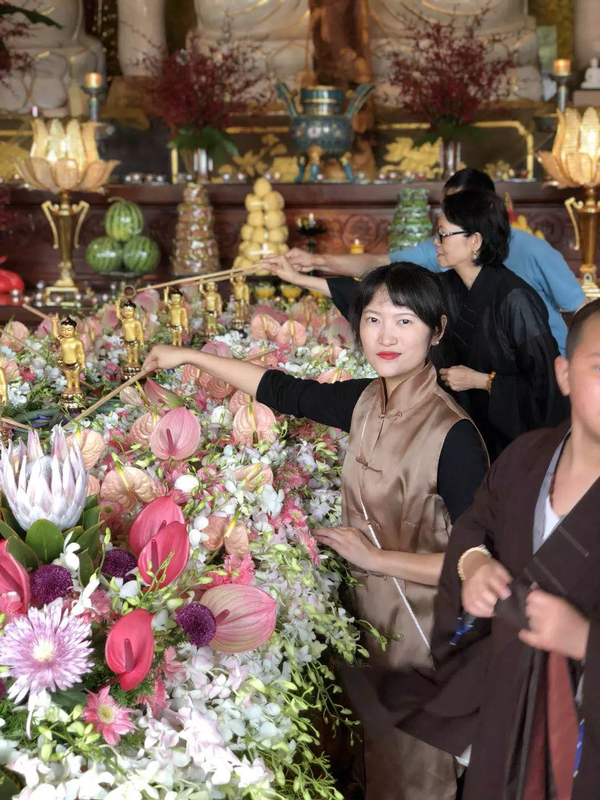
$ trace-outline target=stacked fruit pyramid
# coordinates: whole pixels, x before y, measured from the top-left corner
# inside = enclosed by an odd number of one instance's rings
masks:
[[[178,219],[176,228],[173,261],[173,271],[175,275],[191,275],[211,272],[219,270],[219,259],[218,248],[214,232],[214,224],[213,211],[209,201],[206,189],[201,183],[189,183],[184,190],[183,201],[178,207]]]
[[[113,198],[104,220],[106,236],[91,240],[86,252],[86,261],[94,271],[104,275],[122,271],[142,275],[148,274],[157,268],[160,260],[160,250],[156,242],[141,234],[144,226],[144,219],[140,207],[135,203],[119,198]]]
[[[432,226],[429,209],[428,194],[426,190],[417,188],[411,189],[400,190],[398,203],[389,232],[389,247],[390,251],[406,249],[415,245],[431,236]]]
[[[252,192],[245,198],[245,206],[248,212],[247,219],[241,230],[241,242],[238,255],[233,264],[234,268],[242,268],[249,267],[257,263],[266,255],[284,255],[289,249],[287,244],[288,232],[285,219],[284,209],[284,200],[281,194],[273,189],[269,181],[262,177],[255,181]]]

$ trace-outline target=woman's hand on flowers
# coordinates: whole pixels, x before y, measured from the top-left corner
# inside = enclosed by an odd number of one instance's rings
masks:
[[[479,372],[467,367],[461,365],[448,368],[439,369],[440,376],[443,382],[453,391],[464,391],[472,389],[478,389],[487,390],[487,386],[489,378],[488,374]]]
[[[142,369],[145,371],[153,371],[173,369],[187,363],[188,350],[184,348],[161,344],[153,346],[147,355],[144,361]]]
[[[312,531],[313,536],[320,543],[328,546],[352,564],[366,571],[378,571],[378,563],[379,549],[369,542],[365,536],[357,529],[352,527],[319,528]]]

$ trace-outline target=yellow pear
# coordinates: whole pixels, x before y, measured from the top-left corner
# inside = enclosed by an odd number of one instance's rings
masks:
[[[249,214],[247,220],[247,224],[254,228],[259,228],[265,226],[265,216],[262,211],[254,211]],[[275,213],[280,213],[279,211]]]
[[[273,229],[269,231],[268,238],[269,242],[274,243],[281,244],[286,242],[288,234],[288,230],[286,226]]]
[[[242,241],[250,241],[252,238],[254,232],[254,228],[250,225],[246,223],[242,227],[240,232]]]
[[[284,213],[280,210],[275,210],[273,211],[268,211],[264,216],[264,225],[267,229],[272,230],[281,227],[285,225],[285,217]]]
[[[250,267],[255,263],[248,258],[244,257],[239,257],[239,262],[235,265],[239,268],[245,268]],[[236,261],[238,260],[237,258]]]
[[[267,240],[268,234],[265,228],[261,227],[253,229],[253,233],[251,241],[257,243],[261,243]]]
[[[246,209],[250,212],[261,211],[263,206],[262,205],[262,200],[257,197],[256,194],[251,193],[246,196],[245,201],[245,205]]]
[[[280,210],[284,208],[284,200],[282,196],[279,192],[275,191],[270,191],[263,199],[264,206],[266,210]]]
[[[268,180],[263,177],[256,179],[253,187],[255,195],[262,200],[262,199],[272,191],[271,185]]]

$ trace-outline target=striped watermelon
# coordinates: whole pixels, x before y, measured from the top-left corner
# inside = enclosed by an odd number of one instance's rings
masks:
[[[100,237],[91,241],[86,250],[86,260],[90,267],[96,272],[103,274],[107,274],[119,270],[123,262],[123,249],[120,243],[109,237]]]
[[[123,252],[123,259],[127,270],[133,272],[140,274],[145,274],[151,272],[158,266],[160,259],[160,251],[158,245],[152,240],[147,237],[138,235],[133,237],[124,245]]]
[[[135,203],[120,198],[111,204],[105,216],[105,229],[108,236],[120,242],[125,242],[142,232],[144,225],[144,220],[142,212],[139,206]]]

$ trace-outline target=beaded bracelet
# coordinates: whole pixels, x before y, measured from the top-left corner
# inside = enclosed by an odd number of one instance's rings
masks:
[[[489,375],[487,383],[487,390],[488,394],[491,394],[492,384],[493,380],[496,376],[496,372],[492,371]]]
[[[467,556],[474,552],[480,552],[487,557],[492,558],[491,554],[485,545],[477,545],[479,546],[472,547],[466,550],[460,557],[457,564],[457,571],[460,579],[463,581],[465,580],[464,566],[464,562]]]

